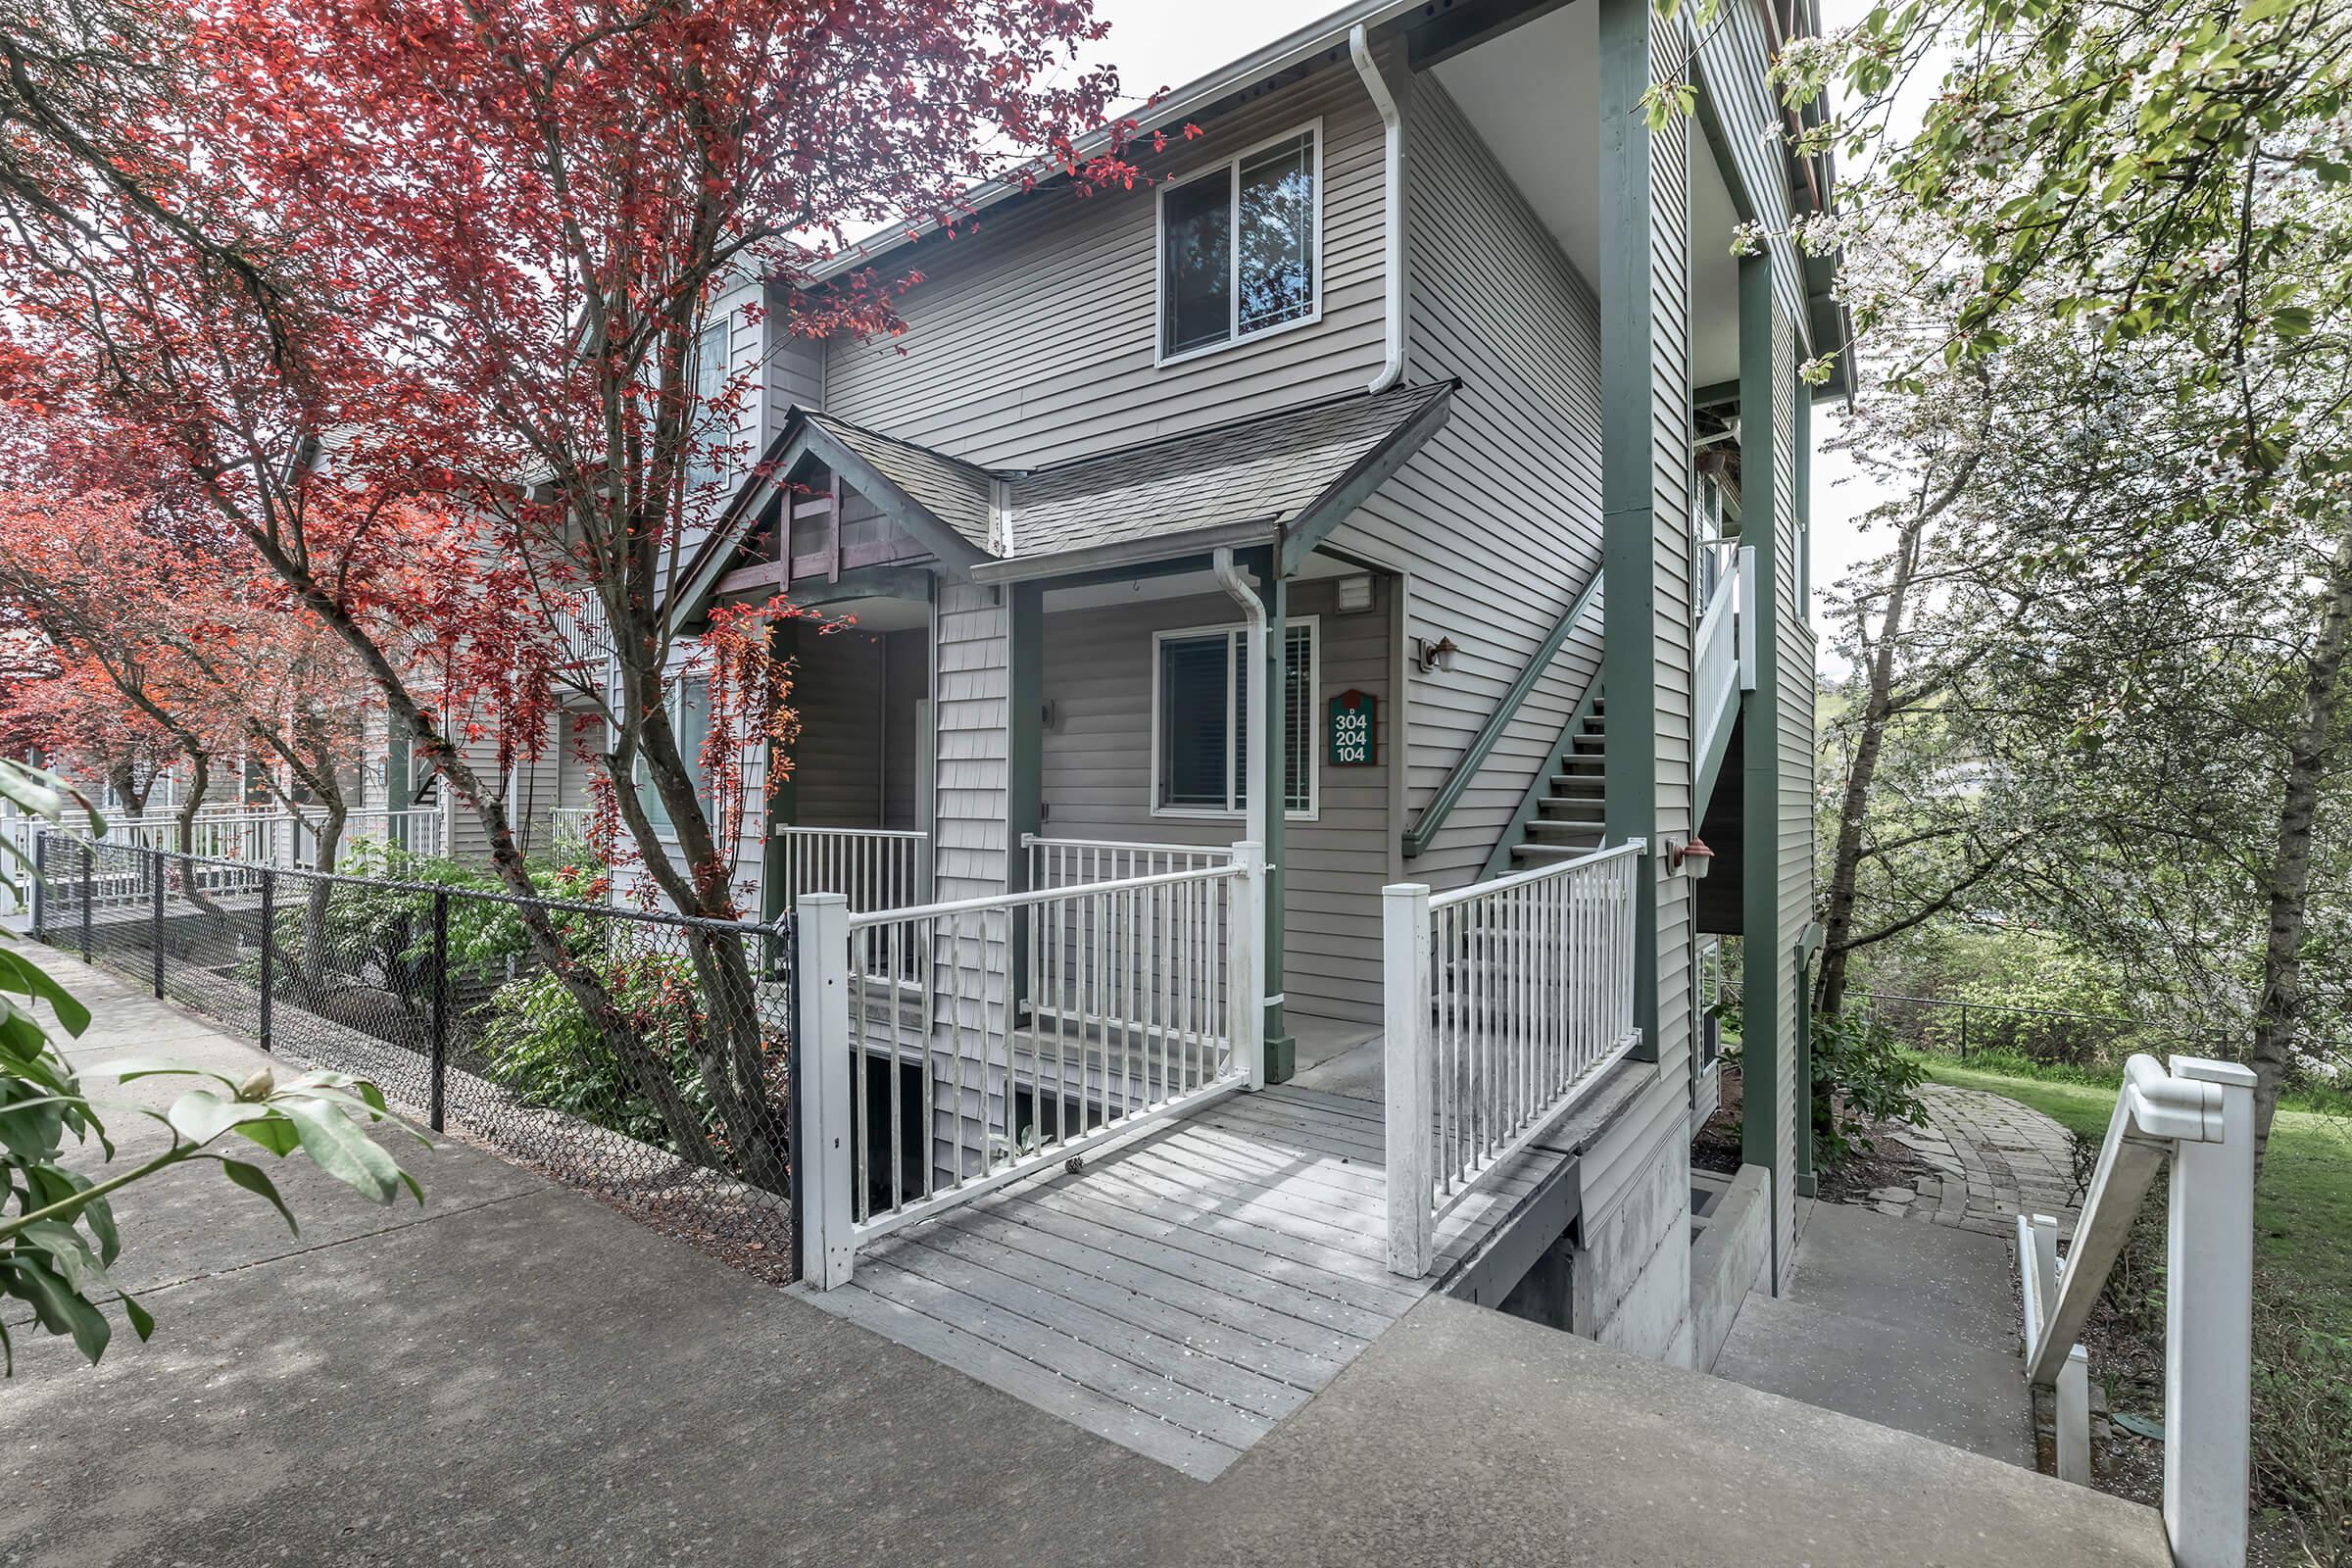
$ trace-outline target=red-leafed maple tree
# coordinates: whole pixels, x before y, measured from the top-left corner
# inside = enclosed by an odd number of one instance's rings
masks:
[[[19,407],[74,408],[167,452],[194,491],[364,666],[422,757],[481,818],[499,873],[519,892],[529,884],[504,806],[456,745],[466,722],[416,683],[427,668],[514,734],[542,734],[555,690],[566,686],[601,721],[590,730],[609,779],[643,779],[672,827],[659,835],[637,789],[614,789],[613,806],[665,900],[695,916],[735,916],[728,859],[669,716],[667,697],[682,662],[669,590],[686,544],[722,499],[710,461],[762,371],[748,365],[699,392],[693,346],[719,290],[747,278],[770,283],[766,339],[890,331],[903,277],[866,271],[801,288],[853,231],[956,215],[960,192],[991,177],[1131,178],[1114,133],[1081,157],[1079,135],[1102,122],[1117,83],[1070,60],[1100,29],[1084,0],[908,0],[886,7],[785,0],[205,0],[171,16],[117,0],[81,0],[50,10],[0,8],[0,265],[15,361],[0,375]],[[752,979],[739,942],[703,930],[691,948],[713,1028],[703,1069],[732,1154],[753,1181],[780,1183],[784,1157],[752,1109],[761,1084]],[[708,1157],[706,1134],[597,984],[543,922],[526,919],[535,946],[662,1110],[675,1148]],[[612,633],[611,675],[579,667],[565,615],[589,606]],[[718,751],[789,723],[771,702],[748,702]],[[780,690],[732,654],[741,692]]]

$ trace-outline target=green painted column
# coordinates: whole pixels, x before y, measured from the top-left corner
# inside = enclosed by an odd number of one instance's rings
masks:
[[[1007,696],[1006,891],[1028,892],[1028,856],[1021,843],[1023,836],[1041,833],[1042,826],[1042,747],[1044,728],[1043,582],[1021,582],[1004,589],[1007,638]],[[1025,911],[1012,920],[1009,986],[1015,1009],[1025,1000],[1030,935]]]
[[[766,805],[767,831],[762,842],[762,917],[772,922],[784,913],[784,844],[775,831],[797,823],[797,783],[790,767],[791,759],[781,754],[778,745],[772,741],[767,744],[767,763],[771,784]],[[769,651],[772,659],[796,659],[801,649],[801,621],[787,616],[769,624]],[[775,770],[784,768],[780,778]]]
[[[1600,201],[1599,303],[1602,397],[1603,654],[1605,837],[1610,844],[1641,837],[1650,844],[1638,884],[1635,1014],[1644,1040],[1639,1054],[1656,1060],[1659,1037],[1656,875],[1658,781],[1654,675],[1655,561],[1653,422],[1655,403],[1651,134],[1640,104],[1652,79],[1649,0],[1598,0]]]
[[[1777,1007],[1783,966],[1792,961],[1780,934],[1779,852],[1778,592],[1775,400],[1781,393],[1774,370],[1771,263],[1767,257],[1745,257],[1739,262],[1741,538],[1755,549],[1753,600],[1763,619],[1753,639],[1757,666],[1755,688],[1742,694],[1742,1158],[1773,1170],[1777,1182],[1794,1174],[1782,1170],[1777,1132],[1792,1109],[1779,1103],[1779,1065],[1784,1034]]]
[[[1288,718],[1288,684],[1285,678],[1287,628],[1287,581],[1279,575],[1276,552],[1269,548],[1250,551],[1245,561],[1255,581],[1267,613],[1265,710],[1252,725],[1254,744],[1266,747],[1276,787],[1265,808],[1265,986],[1268,999],[1264,1021],[1266,1078],[1271,1084],[1290,1080],[1296,1073],[1296,1038],[1288,1029],[1284,998],[1285,947],[1286,758]]]

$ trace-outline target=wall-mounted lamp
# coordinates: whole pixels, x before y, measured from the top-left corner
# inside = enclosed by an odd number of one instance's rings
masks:
[[[1693,882],[1703,880],[1710,870],[1715,852],[1696,836],[1679,843],[1670,842],[1668,846],[1669,868],[1672,872],[1688,875]]]
[[[1415,660],[1421,673],[1443,668],[1450,671],[1452,656],[1459,651],[1448,635],[1433,642],[1425,638],[1415,638]]]

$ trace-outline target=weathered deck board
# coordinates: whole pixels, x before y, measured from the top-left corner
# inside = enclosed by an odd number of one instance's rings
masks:
[[[1384,1108],[1374,1102],[1279,1087],[1222,1101],[1076,1171],[1040,1174],[886,1239],[858,1258],[853,1283],[808,1299],[1003,1391],[1197,1478],[1209,1479],[1326,1383],[1433,1287],[1387,1272]],[[1448,1215],[1438,1230],[1441,1264],[1466,1254],[1568,1153],[1531,1149]]]

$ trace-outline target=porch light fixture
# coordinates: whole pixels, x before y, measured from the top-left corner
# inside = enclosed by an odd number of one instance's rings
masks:
[[[1336,613],[1352,614],[1367,612],[1374,608],[1373,580],[1367,572],[1339,578],[1336,584]]]
[[[1459,650],[1447,635],[1434,642],[1424,638],[1415,638],[1416,662],[1420,671],[1425,674],[1440,668],[1450,670],[1452,656]]]
[[[1694,882],[1703,880],[1710,870],[1714,853],[1702,840],[1695,836],[1672,848],[1670,852],[1670,870],[1686,874]]]

